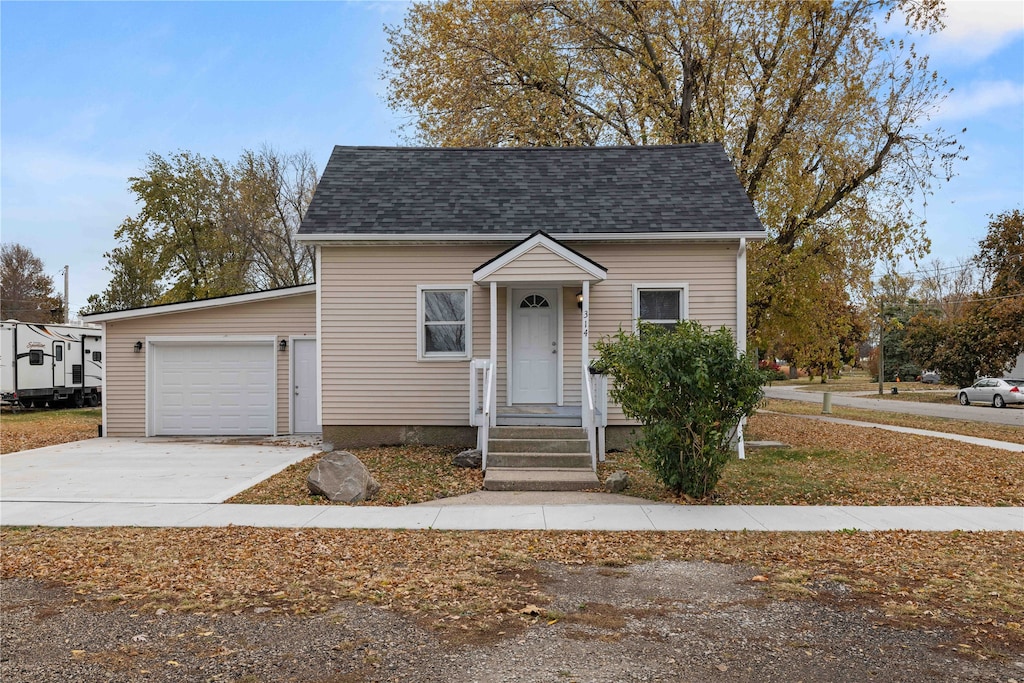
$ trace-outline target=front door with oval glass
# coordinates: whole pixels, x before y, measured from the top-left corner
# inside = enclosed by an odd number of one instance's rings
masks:
[[[555,404],[557,400],[559,358],[558,339],[558,290],[515,290],[512,297],[511,394],[513,404]]]

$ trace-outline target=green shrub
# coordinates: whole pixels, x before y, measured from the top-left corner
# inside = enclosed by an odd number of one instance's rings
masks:
[[[642,463],[666,486],[674,492],[702,499],[713,490],[730,455],[730,440],[741,419],[752,414],[762,395],[763,374],[745,357],[737,356],[734,338],[725,327],[711,333],[695,322],[684,321],[671,331],[657,326],[642,324],[639,335],[620,332],[612,339],[599,341],[595,346],[601,358],[594,365],[611,376],[610,398],[620,404],[625,415],[640,422],[645,429],[635,448]]]

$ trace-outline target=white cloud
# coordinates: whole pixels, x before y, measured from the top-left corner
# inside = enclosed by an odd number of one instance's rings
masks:
[[[979,81],[972,83],[964,90],[955,90],[938,108],[932,120],[962,121],[987,114],[999,109],[1013,107],[1019,113],[1024,106],[1024,84],[1003,80],[997,81]]]
[[[933,50],[956,53],[968,59],[983,59],[1000,49],[1024,31],[1024,5],[1018,0],[952,0],[946,3],[945,29],[929,41]]]

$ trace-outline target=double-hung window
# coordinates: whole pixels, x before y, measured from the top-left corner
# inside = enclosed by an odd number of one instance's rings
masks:
[[[634,329],[638,328],[640,322],[652,324],[671,330],[675,328],[679,321],[686,320],[688,316],[687,305],[687,286],[684,282],[670,284],[635,284],[633,288],[633,307]]]
[[[418,355],[420,359],[460,360],[469,358],[471,349],[471,286],[455,285],[419,285],[418,290]]]

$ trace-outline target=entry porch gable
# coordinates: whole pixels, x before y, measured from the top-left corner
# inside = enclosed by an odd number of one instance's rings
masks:
[[[489,354],[487,359],[475,359],[471,366],[471,422],[480,428],[479,442],[484,454],[485,468],[489,428],[497,424],[498,312],[498,287],[505,287],[508,293],[506,314],[507,336],[506,390],[509,405],[552,406],[561,405],[562,362],[580,362],[580,423],[587,431],[595,468],[599,437],[596,431],[606,412],[597,402],[594,381],[589,371],[590,286],[607,279],[607,270],[601,265],[539,231],[475,269],[473,275],[474,282],[489,289]],[[580,287],[576,300],[581,314],[579,358],[563,359],[561,338],[563,326],[562,290],[567,287]]]

